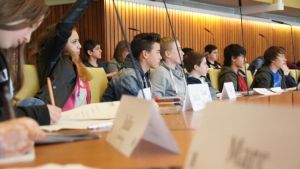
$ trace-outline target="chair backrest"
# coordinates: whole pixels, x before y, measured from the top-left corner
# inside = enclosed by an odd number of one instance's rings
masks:
[[[106,89],[108,84],[108,80],[105,72],[103,68],[92,68],[88,67],[87,69],[91,74],[93,77],[93,79],[88,83],[90,83],[91,95],[91,102],[94,103],[100,102],[101,99]]]
[[[247,70],[247,84],[249,89],[253,81],[253,76],[250,70]]]
[[[295,80],[298,85],[300,74],[300,70],[294,69],[290,69],[290,71],[289,75],[293,77]]]
[[[221,70],[219,69],[210,69],[208,72],[209,78],[211,82],[212,87],[216,90],[218,91],[219,90],[218,81],[219,75]]]
[[[16,93],[15,98],[18,100],[22,100],[29,97],[32,97],[38,92],[39,88],[39,82],[37,70],[35,66],[33,65],[24,65],[24,82],[22,88],[20,89],[18,93]]]

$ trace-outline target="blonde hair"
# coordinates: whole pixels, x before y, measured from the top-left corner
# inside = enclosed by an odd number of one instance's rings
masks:
[[[165,37],[161,39],[160,44],[160,52],[163,60],[165,60],[165,52],[172,49],[172,46],[174,42],[175,44],[175,40],[171,37]],[[176,40],[177,42],[177,39]]]

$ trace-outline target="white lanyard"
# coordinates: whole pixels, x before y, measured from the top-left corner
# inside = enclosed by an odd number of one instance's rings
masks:
[[[171,70],[169,70],[170,75],[174,85],[176,96],[178,93],[178,89],[176,84],[174,78],[173,74]]]

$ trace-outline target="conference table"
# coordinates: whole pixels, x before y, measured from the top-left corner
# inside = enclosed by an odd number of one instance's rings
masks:
[[[33,162],[16,164],[3,166],[0,166],[0,168],[11,167],[29,167],[38,166],[49,163],[67,164],[74,163],[79,163],[91,167],[108,169],[111,168],[137,169],[145,168],[143,169],[158,168],[167,168],[171,169],[182,168],[188,152],[194,130],[191,126],[191,122],[197,112],[187,111],[189,112],[171,112],[162,114],[162,116],[170,130],[170,131],[177,143],[180,150],[180,154],[175,154],[161,148],[146,141],[142,140],[130,158],[126,157],[119,152],[106,141],[107,132],[99,132],[100,138],[95,140],[83,141],[40,146],[36,146],[35,150],[36,154],[36,158]],[[247,103],[263,104],[271,106],[288,106],[291,108],[300,108],[300,91],[290,91],[292,92],[287,92],[280,95],[268,96],[263,96],[257,95],[240,97],[236,99],[236,102]],[[73,130],[67,130],[62,132],[72,133],[73,132],[83,132],[84,131]],[[88,130],[83,130],[86,132],[92,132]]]

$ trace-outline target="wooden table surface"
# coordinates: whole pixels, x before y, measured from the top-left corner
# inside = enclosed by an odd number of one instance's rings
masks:
[[[36,153],[36,157],[35,161],[28,163],[24,163],[7,166],[0,166],[0,168],[9,167],[15,167],[36,166],[48,163],[57,163],[61,164],[76,163],[80,163],[89,166],[99,168],[135,168],[180,168],[183,166],[185,158],[191,142],[193,130],[191,127],[192,122],[197,118],[197,113],[190,112],[180,113],[179,112],[173,113],[168,112],[162,115],[165,121],[176,141],[181,151],[180,155],[173,154],[156,146],[144,141],[137,147],[137,149],[130,158],[125,157],[110,145],[106,140],[106,133],[102,133],[100,139],[96,140],[85,141],[70,143],[57,144],[42,146],[37,146],[35,149]],[[276,96],[263,96],[257,95],[237,98],[237,101],[251,103],[257,103],[271,105],[282,105],[295,107],[300,105],[300,91],[295,91]]]
[[[184,163],[185,158],[191,141],[193,130],[176,130],[171,132],[176,140],[178,146],[181,151],[182,152],[178,155],[170,152],[148,142],[142,141],[136,149],[131,157],[127,158],[110,145],[106,140],[106,134],[104,133],[101,138],[97,140],[83,141],[71,143],[56,144],[43,146],[39,146],[35,147],[36,157],[35,161],[28,163],[22,163],[9,166],[4,166],[0,167],[21,167],[37,166],[49,163],[67,164],[70,163],[80,163],[92,167],[107,169],[114,168],[118,169],[147,168],[180,168]]]

